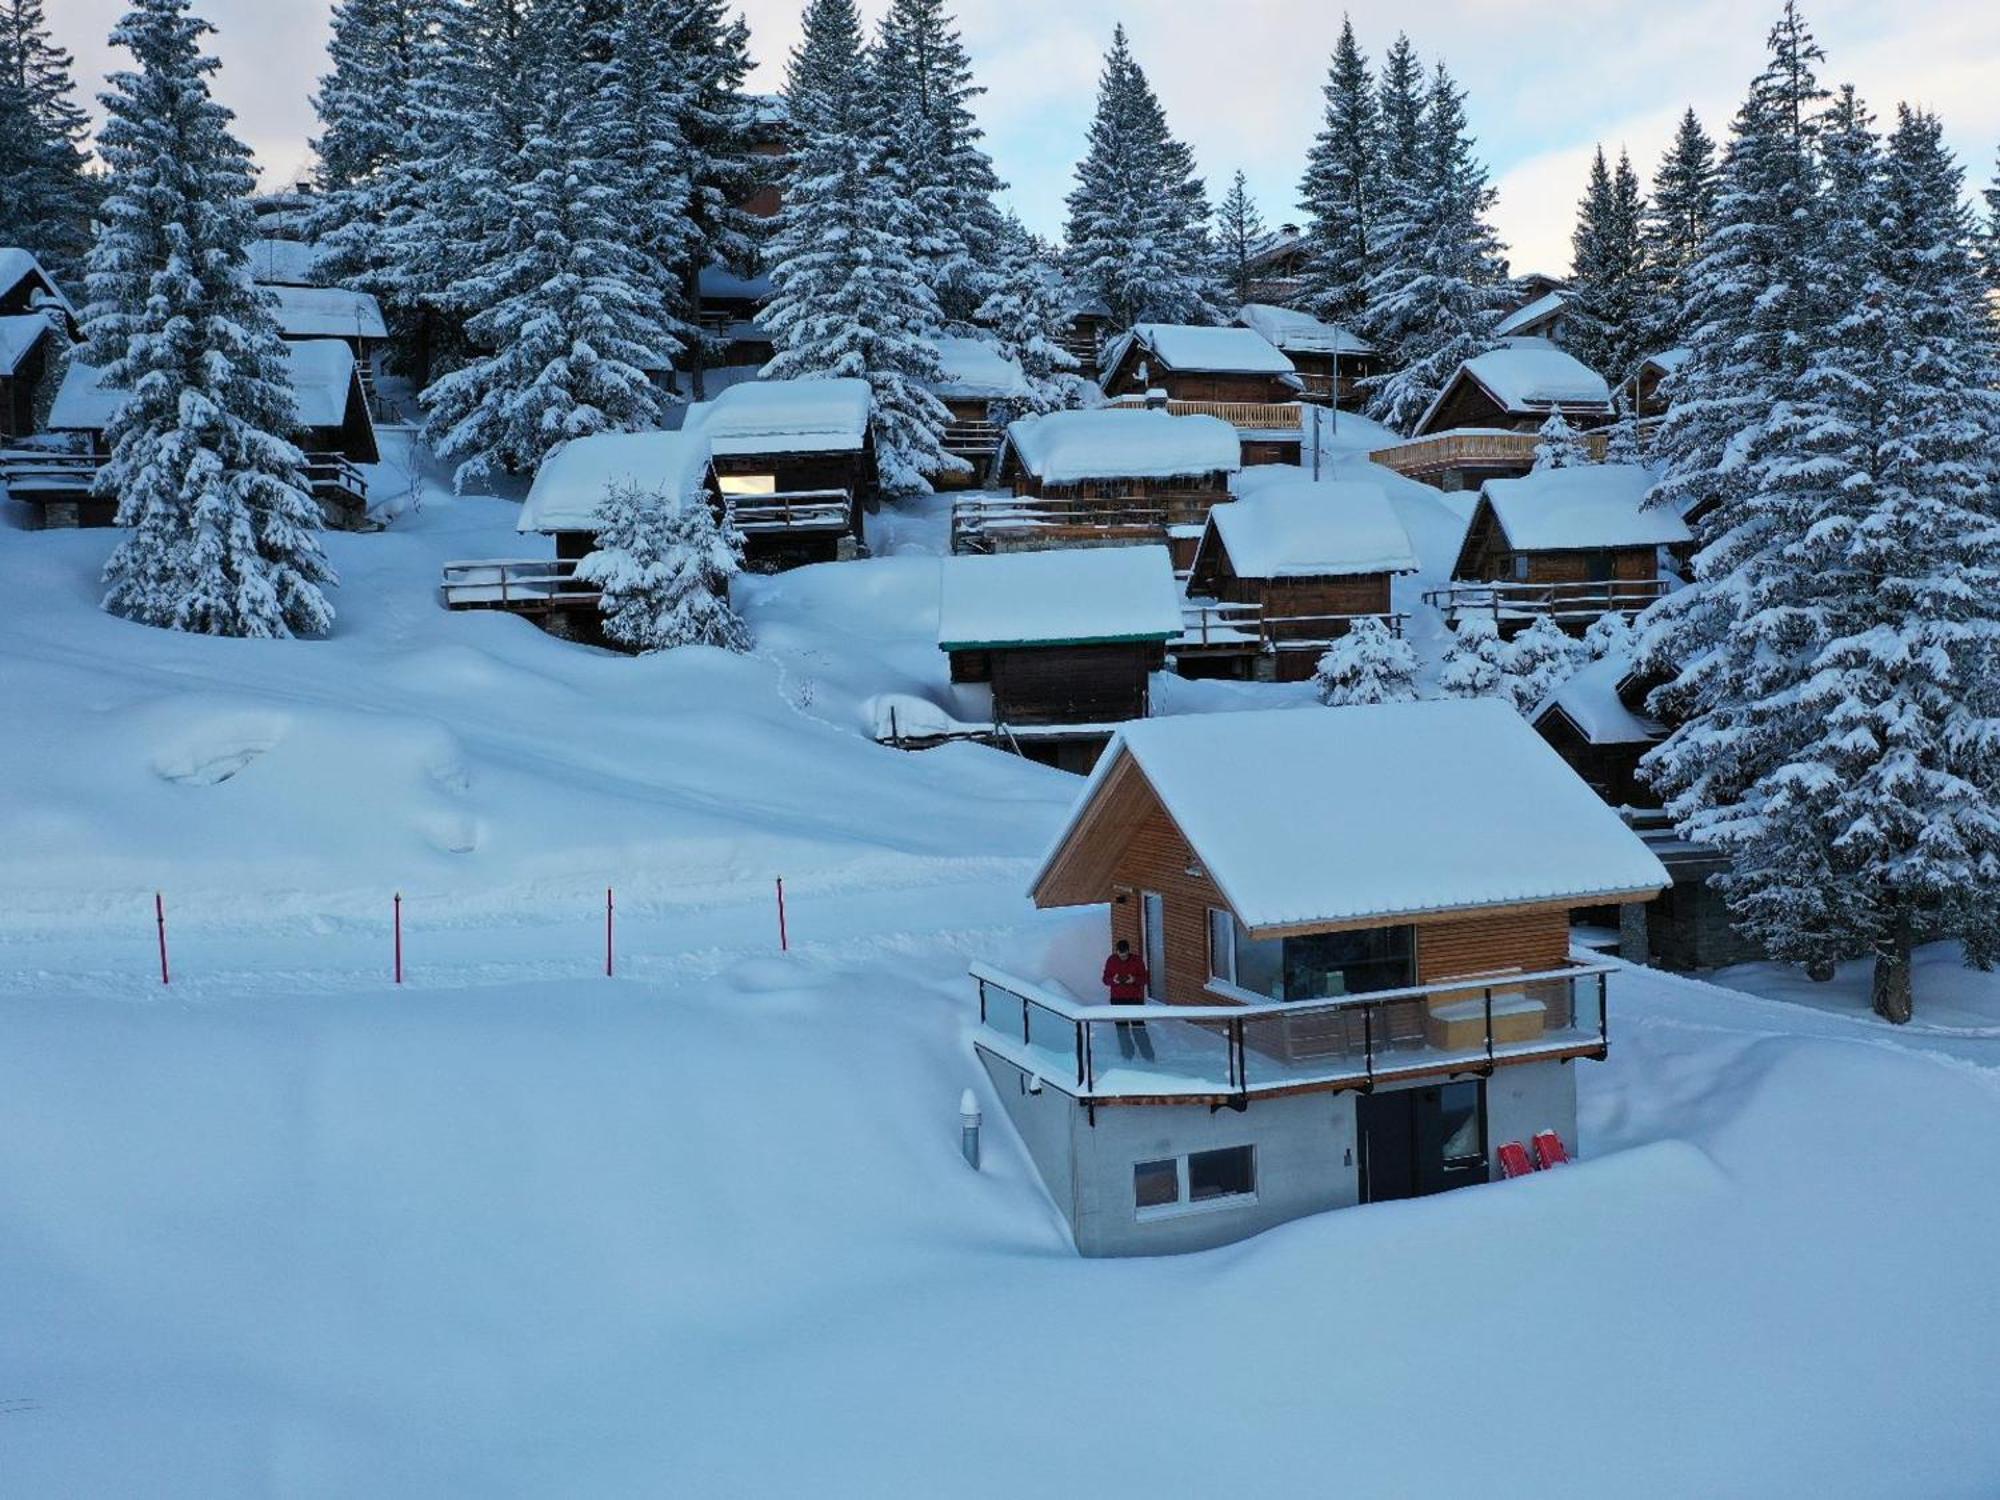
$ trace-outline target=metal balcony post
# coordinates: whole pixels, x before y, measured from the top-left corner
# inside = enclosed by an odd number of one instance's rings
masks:
[[[1373,1061],[1372,1020],[1374,1008],[1372,1004],[1363,1004],[1362,1009],[1364,1028],[1364,1071],[1366,1077],[1371,1086],[1374,1078]]]
[[[1022,1032],[1024,1045],[1031,1045],[1030,1003],[1026,997],[1021,997],[1022,1003],[1021,1013],[1022,1021]]]
[[[1608,1010],[1607,999],[1608,973],[1600,971],[1597,976],[1600,1046],[1608,1046]]]
[[[987,992],[986,981],[982,978],[975,976],[977,991],[980,1023],[985,1025],[988,1019],[987,1012]]]
[[[1080,1087],[1084,1084],[1086,1071],[1085,1054],[1085,1023],[1080,1019],[1075,1022],[1075,1039],[1078,1082]]]
[[[1489,1072],[1494,1065],[1494,1041],[1492,1021],[1492,989],[1489,985],[1483,990],[1486,1054]]]

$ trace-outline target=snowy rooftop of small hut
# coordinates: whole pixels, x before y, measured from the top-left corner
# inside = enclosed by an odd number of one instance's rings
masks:
[[[353,353],[347,344],[332,338],[283,343],[299,425],[310,428],[337,428],[343,425],[355,373]],[[48,426],[54,430],[100,431],[108,427],[126,396],[126,390],[103,385],[101,368],[72,361],[52,403]]]
[[[1181,597],[1167,548],[1150,546],[1088,548],[950,557],[943,561],[938,645],[946,651],[1002,646],[1097,644],[1133,641],[1166,641],[1182,631]]]
[[[1691,350],[1686,347],[1677,347],[1649,355],[1641,361],[1641,368],[1650,367],[1655,368],[1666,374],[1670,374],[1681,368],[1691,356]]]
[[[1527,413],[1552,406],[1609,408],[1611,396],[1605,379],[1544,338],[1520,338],[1466,361],[1417,424],[1419,432],[1426,429],[1432,415],[1462,377],[1474,379],[1504,410]]]
[[[75,307],[30,251],[19,247],[0,247],[0,292],[10,291],[31,274],[37,275],[53,295],[54,301],[73,317],[77,315]]]
[[[340,288],[280,285],[261,288],[275,301],[274,315],[282,334],[289,338],[347,338],[384,339],[388,334],[378,302],[371,294]]]
[[[1137,721],[1122,727],[1102,756],[1032,885],[1039,888],[1097,795],[1128,757],[1135,764],[1238,917],[1254,932],[1533,902],[1573,902],[1663,888],[1669,880],[1658,859],[1511,707],[1495,699],[1479,699],[1175,716]]]
[[[700,294],[703,298],[742,300],[761,302],[770,296],[774,288],[770,277],[765,273],[744,277],[719,264],[711,264],[701,268],[697,275]]]
[[[1571,300],[1569,292],[1559,289],[1547,292],[1501,319],[1494,329],[1496,337],[1506,337],[1520,333],[1557,313]]]
[[[293,240],[265,238],[251,242],[248,258],[254,280],[268,287],[282,286],[313,286],[319,282],[318,264],[321,252],[317,246]]]
[[[867,381],[857,378],[817,378],[793,380],[750,380],[729,387],[713,400],[691,408],[683,428],[706,434],[712,453],[725,456],[791,452],[836,452],[860,450],[868,440],[872,395]]]
[[[951,336],[937,336],[932,341],[946,375],[945,379],[931,384],[930,389],[941,398],[964,400],[1006,400],[1024,397],[1028,394],[1026,379],[1018,363],[996,346],[982,339]]]
[[[1291,360],[1262,334],[1249,327],[1205,326],[1144,323],[1136,325],[1131,335],[1141,347],[1176,372],[1241,373],[1288,375],[1296,372]]]
[[[1221,541],[1238,576],[1253,579],[1415,572],[1420,567],[1408,535],[1379,485],[1360,481],[1318,482],[1303,477],[1263,486],[1252,495],[1213,507],[1208,524]]]
[[[1284,353],[1363,355],[1375,353],[1374,346],[1342,326],[1328,323],[1302,311],[1273,305],[1252,303],[1243,306],[1237,320]]]
[[[599,506],[614,487],[628,483],[645,492],[659,492],[681,503],[699,490],[708,465],[708,449],[699,436],[681,432],[601,433],[562,444],[541,464],[517,520],[518,532],[590,531],[597,528]]]
[[[1066,411],[1019,419],[1008,425],[1008,440],[1024,466],[1045,484],[1071,484],[1099,478],[1163,478],[1237,472],[1241,466],[1241,444],[1234,426],[1208,415],[1173,416],[1162,410],[1103,408],[1088,411]]]
[[[1662,737],[1665,729],[1655,720],[1632,712],[1620,698],[1618,688],[1633,669],[1630,655],[1620,652],[1598,659],[1569,678],[1535,709],[1530,722],[1537,722],[1553,710],[1560,710],[1592,745],[1648,744]]]
[[[54,325],[40,312],[0,317],[0,375],[13,375],[26,357],[41,339],[53,331]]]
[[[1511,547],[1522,552],[1674,544],[1691,540],[1686,523],[1671,510],[1642,503],[1656,479],[1650,471],[1639,465],[1587,464],[1486,481],[1481,490],[1482,502],[1490,505]]]

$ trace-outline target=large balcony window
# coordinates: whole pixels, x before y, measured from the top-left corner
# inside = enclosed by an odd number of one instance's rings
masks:
[[[1237,989],[1276,1000],[1292,1001],[1326,999],[1407,987],[1415,983],[1414,928],[1406,926],[1359,929],[1274,939],[1253,939],[1231,913],[1211,907],[1209,914],[1210,977]]]

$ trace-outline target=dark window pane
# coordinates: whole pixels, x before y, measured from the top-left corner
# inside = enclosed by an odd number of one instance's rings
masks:
[[[1249,1194],[1255,1191],[1253,1148],[1245,1146],[1190,1154],[1188,1160],[1190,1200],[1196,1202],[1227,1196]]]
[[[1483,1154],[1479,1116],[1480,1090],[1477,1083],[1462,1082],[1440,1086],[1439,1095],[1441,1121],[1442,1155],[1447,1163],[1461,1163],[1479,1159]]]
[[[1136,1164],[1134,1170],[1135,1199],[1137,1207],[1142,1208],[1170,1205],[1179,1201],[1179,1186],[1176,1160],[1168,1159]]]
[[[1401,926],[1306,935],[1284,939],[1284,999],[1291,1000],[1330,998],[1405,987],[1414,983],[1414,928]]]

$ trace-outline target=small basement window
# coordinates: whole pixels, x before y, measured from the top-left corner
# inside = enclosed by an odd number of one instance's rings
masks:
[[[1138,1163],[1134,1169],[1134,1185],[1136,1205],[1141,1210],[1171,1205],[1180,1201],[1179,1164],[1175,1158]]]
[[[1225,1197],[1252,1195],[1255,1191],[1254,1150],[1250,1145],[1193,1153],[1187,1159],[1190,1202],[1203,1202]]]
[[[1134,1169],[1134,1195],[1137,1218],[1147,1219],[1228,1206],[1256,1197],[1254,1148],[1248,1145],[1195,1152],[1185,1156],[1136,1163]]]

